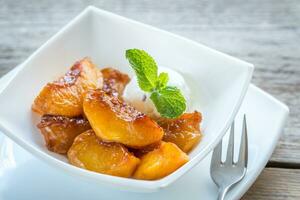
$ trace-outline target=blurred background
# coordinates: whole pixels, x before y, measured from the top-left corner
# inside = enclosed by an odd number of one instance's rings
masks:
[[[252,82],[288,105],[291,113],[288,123],[274,154],[266,168],[256,183],[244,198],[249,199],[265,199],[273,199],[290,198],[300,199],[300,88],[300,0],[294,0],[164,0],[154,1],[146,0],[101,0],[97,1],[87,0],[62,0],[58,1],[44,0],[0,0],[0,77],[23,61],[35,50],[87,6],[92,5],[166,30],[186,37],[216,49],[254,64],[256,68]],[[292,183],[284,185],[287,180]],[[267,195],[273,193],[272,198]]]

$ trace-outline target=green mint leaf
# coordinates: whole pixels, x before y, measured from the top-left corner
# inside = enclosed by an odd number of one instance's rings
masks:
[[[181,93],[179,89],[175,87],[168,86],[158,91],[154,91],[151,95],[150,98],[153,102],[156,107],[157,111],[161,114],[162,117],[171,118],[176,118],[180,116],[186,109],[186,102],[184,97]]]
[[[159,90],[166,87],[167,85],[168,80],[169,82],[169,77],[167,73],[163,72],[159,74],[156,85],[156,88]]]
[[[136,74],[138,81],[139,87],[144,91],[149,92],[155,89],[156,83],[158,77],[157,66],[155,61],[148,53],[143,50],[135,49],[129,49],[127,50],[126,51],[126,57],[128,60],[131,66],[134,70]]]

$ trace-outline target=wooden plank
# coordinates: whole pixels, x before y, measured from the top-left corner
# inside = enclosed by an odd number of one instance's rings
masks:
[[[298,169],[288,169],[270,168],[266,168],[259,177],[258,179],[247,193],[244,195],[243,200],[296,200],[300,199],[300,170]]]
[[[89,4],[93,4],[99,7],[170,31],[187,37],[255,64],[256,68],[254,75],[253,82],[282,101],[287,103],[291,111],[291,116],[283,135],[271,160],[278,162],[300,163],[300,64],[300,52],[299,48],[300,40],[300,4],[298,0],[284,0],[280,1],[266,0],[251,0],[247,1],[231,0],[202,1],[194,0],[186,1],[182,0],[148,1],[144,0],[136,1],[131,0],[127,1],[79,1],[63,0],[58,3],[48,0],[35,1],[31,0],[26,1],[0,0],[0,76],[4,74],[21,62],[52,35]]]

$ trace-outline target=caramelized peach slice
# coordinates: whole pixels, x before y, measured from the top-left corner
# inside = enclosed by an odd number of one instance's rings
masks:
[[[175,144],[168,142],[162,142],[159,148],[156,149],[148,153],[141,158],[141,162],[134,174],[133,177],[137,179],[152,180],[159,179],[164,177],[170,174],[179,168],[186,163],[189,159],[187,155],[178,148]]]
[[[87,119],[85,119],[81,117],[71,118],[62,116],[58,116],[44,115],[41,120],[41,121],[37,126],[40,130],[44,137],[48,150],[58,153],[62,154],[66,154],[69,149],[71,146],[76,136],[85,131],[90,129],[91,128]]]
[[[125,103],[116,97],[107,94],[101,90],[91,90],[85,96],[83,104],[84,112],[97,136],[105,141],[116,142],[121,143],[133,148],[141,148],[150,144],[157,142],[161,140],[163,136],[163,131],[161,127],[159,127],[157,123],[144,114],[138,111],[133,107]]]
[[[68,158],[70,163],[78,167],[97,172],[117,176],[126,177],[130,177],[133,173],[139,163],[139,159],[133,156],[122,144],[114,143],[106,143],[102,141],[95,135],[93,130],[89,130],[76,137],[74,142],[68,152]]]
[[[109,94],[121,97],[126,86],[130,80],[129,76],[128,75],[123,73],[118,70],[111,68],[105,68],[101,70],[103,77],[103,86],[102,90]]]
[[[169,142],[175,143],[181,150],[185,152],[189,152],[196,144],[198,144],[201,138],[201,134],[200,130],[199,125],[202,119],[202,117],[200,113],[196,111],[192,113],[186,113],[176,119],[165,119],[158,122],[160,126],[164,129],[164,135],[163,140]]]
[[[46,85],[35,99],[32,106],[32,110],[42,115],[46,114],[53,115],[62,115],[72,117],[81,115],[83,112],[82,105],[83,93],[90,89],[94,89],[102,87],[102,74],[88,58],[84,58],[84,59],[75,63],[71,68],[64,76],[53,82]]]

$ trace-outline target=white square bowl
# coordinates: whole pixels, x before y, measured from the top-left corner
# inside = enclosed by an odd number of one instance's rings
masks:
[[[250,64],[219,52],[192,41],[138,22],[92,7],[88,7],[79,15],[43,45],[24,62],[20,70],[0,95],[0,129],[9,137],[21,146],[52,165],[62,169],[77,177],[83,177],[98,184],[111,185],[120,189],[140,192],[157,190],[166,186],[173,182],[197,164],[213,149],[223,136],[233,120],[242,102],[252,76],[254,67]],[[193,107],[202,113],[204,117],[202,128],[204,136],[200,144],[189,154],[191,160],[169,176],[153,181],[147,181],[124,178],[101,174],[78,168],[69,164],[65,157],[48,151],[44,144],[43,138],[36,127],[39,117],[31,112],[31,105],[34,99],[44,85],[65,72],[73,63],[83,57],[88,56],[99,66],[112,66],[130,74],[130,68],[125,58],[125,50],[130,48],[139,48],[148,51],[155,59],[159,65],[170,67],[183,74],[192,90],[192,97]]]

